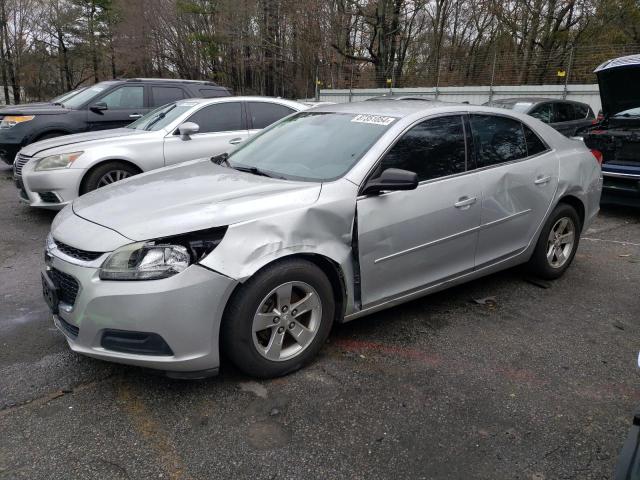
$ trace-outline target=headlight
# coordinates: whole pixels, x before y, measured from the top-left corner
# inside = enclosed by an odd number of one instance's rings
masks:
[[[35,170],[39,171],[44,170],[57,169],[68,168],[77,158],[81,156],[83,152],[81,150],[80,152],[66,153],[55,155],[48,156],[43,158],[39,160],[35,168]]]
[[[105,261],[99,271],[99,279],[104,280],[153,280],[166,278],[182,272],[191,264],[199,261],[211,252],[221,241],[226,231],[226,227],[220,227],[151,241],[139,242],[123,246],[112,253]]]
[[[12,127],[19,123],[27,122],[32,120],[36,117],[32,115],[26,116],[13,116],[9,115],[4,117],[0,123],[0,129],[7,129]]]

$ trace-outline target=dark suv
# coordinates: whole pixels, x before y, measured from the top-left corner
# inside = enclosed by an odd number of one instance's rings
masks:
[[[56,103],[10,106],[0,109],[0,158],[8,164],[12,164],[17,153],[24,146],[40,140],[68,134],[122,127],[141,117],[154,108],[170,102],[186,98],[203,97],[208,98],[232,95],[229,90],[212,82],[202,81],[135,78],[101,82],[85,89],[74,95]]]
[[[603,116],[597,124],[582,134],[586,145],[601,159],[603,179],[602,203],[611,203],[640,206],[640,54],[608,60],[595,70],[598,79]]]
[[[573,136],[581,129],[594,123],[595,116],[590,106],[580,102],[556,99],[531,97],[521,97],[517,98],[513,98],[494,100],[484,105],[500,108],[509,109],[530,115],[548,124],[561,133],[567,136]]]

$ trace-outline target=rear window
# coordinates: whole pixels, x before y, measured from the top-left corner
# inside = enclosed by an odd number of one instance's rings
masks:
[[[153,106],[161,106],[175,101],[185,99],[184,91],[178,87],[174,87],[154,86],[150,89],[152,90]]]
[[[247,102],[251,123],[253,129],[262,129],[288,115],[296,111],[291,108],[278,104],[263,102]]]

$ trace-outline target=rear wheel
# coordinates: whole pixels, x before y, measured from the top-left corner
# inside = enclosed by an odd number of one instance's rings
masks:
[[[567,204],[561,203],[555,208],[544,227],[539,238],[534,252],[528,264],[530,270],[535,274],[546,279],[555,279],[560,277],[570,265],[574,257],[579,244],[581,225],[579,217],[574,208]]]
[[[222,347],[225,354],[238,368],[247,374],[263,378],[281,376],[296,370],[312,359],[319,351],[330,332],[335,312],[335,303],[331,285],[325,274],[314,264],[305,260],[296,259],[283,261],[266,268],[237,289],[227,308],[222,327]]]
[[[108,162],[100,165],[91,171],[84,180],[81,190],[81,194],[83,194],[111,184],[140,173],[138,169],[126,163],[115,161],[113,162]]]

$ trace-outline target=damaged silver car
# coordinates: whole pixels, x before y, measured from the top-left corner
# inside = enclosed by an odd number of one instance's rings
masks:
[[[195,161],[142,174],[80,197],[55,217],[46,248],[43,291],[57,325],[74,351],[101,359],[164,370],[173,376],[198,377],[217,373],[221,353],[249,376],[272,377],[294,371],[313,358],[322,347],[334,322],[343,322],[525,262],[538,275],[550,279],[561,276],[574,258],[580,235],[598,212],[602,180],[599,164],[586,147],[529,116],[486,107],[428,102],[388,102],[382,101],[323,106],[290,116],[260,133],[231,154]]]

